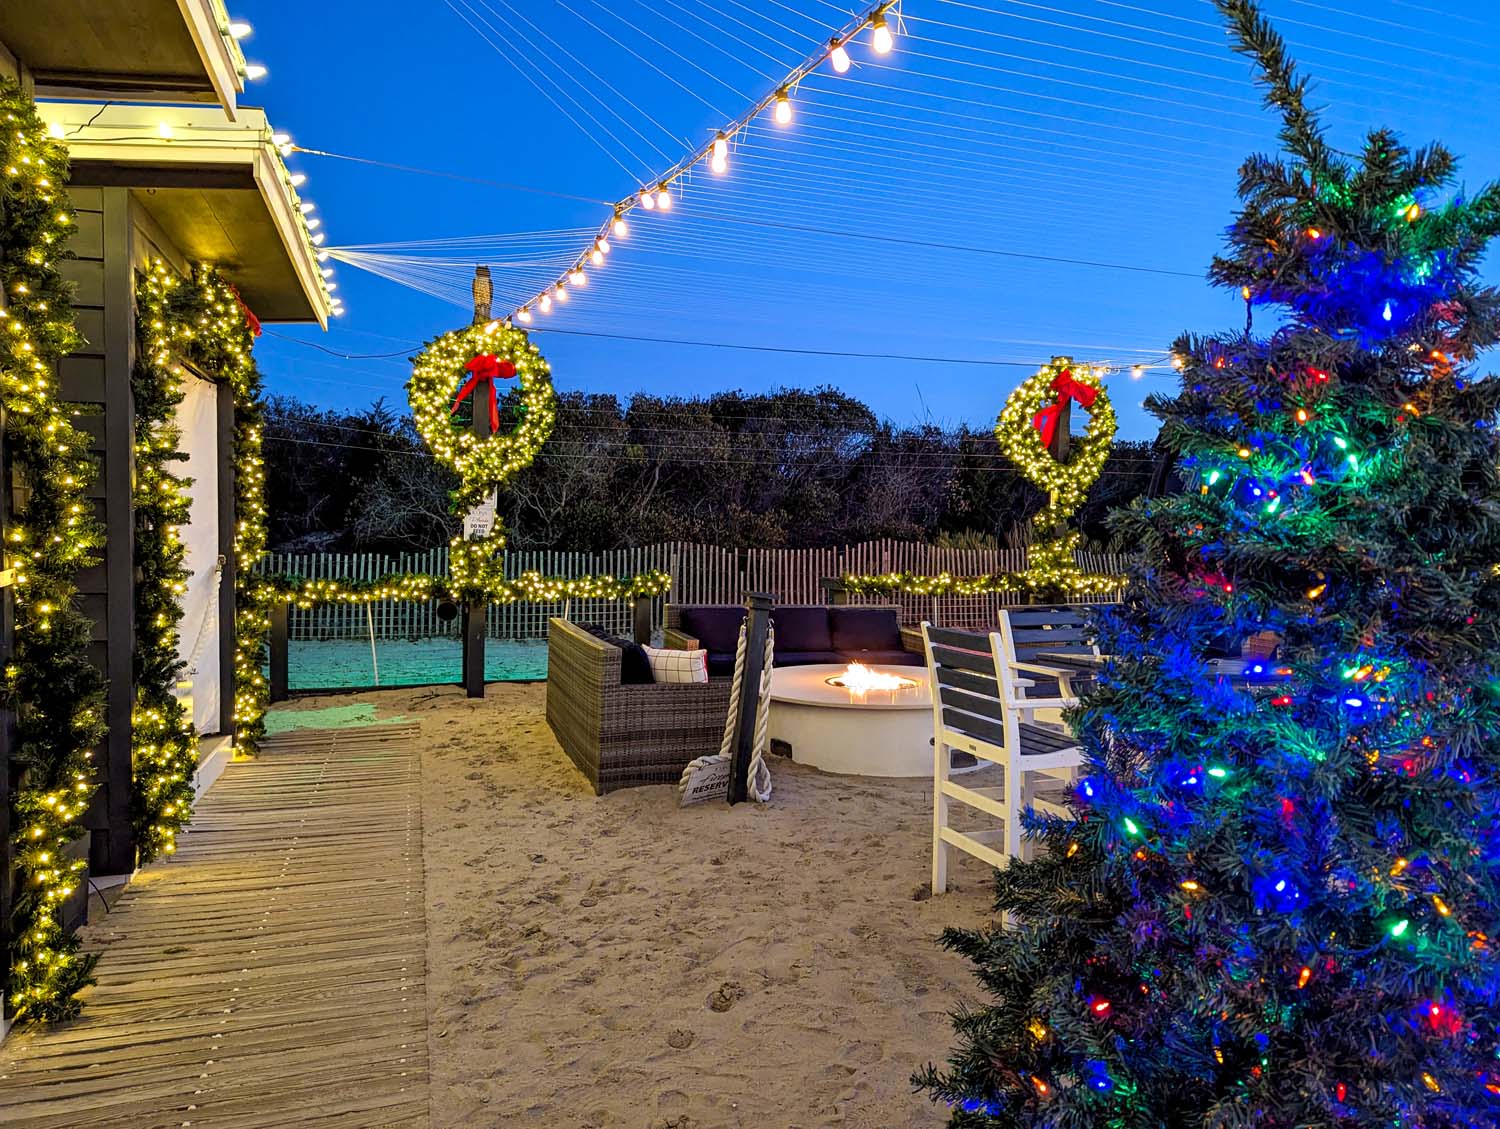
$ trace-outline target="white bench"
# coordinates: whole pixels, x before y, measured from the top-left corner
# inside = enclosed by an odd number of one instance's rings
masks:
[[[999,868],[1021,854],[1020,813],[1027,804],[1066,816],[1061,799],[1027,788],[1027,777],[1035,773],[1053,780],[1060,774],[1067,775],[1083,761],[1082,749],[1063,725],[1037,720],[1036,709],[1059,709],[1075,704],[1064,675],[1060,693],[1041,697],[1028,692],[1047,685],[1054,672],[1017,658],[1014,628],[1002,618],[1002,631],[982,634],[921,625],[934,700],[934,800],[932,893],[946,891],[948,846],[956,847]],[[1001,787],[969,788],[950,778],[951,750],[958,750],[1002,766],[1004,778]],[[961,831],[948,825],[952,800],[997,818],[1003,825],[995,830]]]

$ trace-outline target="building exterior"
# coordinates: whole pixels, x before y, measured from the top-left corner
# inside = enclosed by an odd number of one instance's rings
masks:
[[[91,499],[107,536],[99,563],[78,575],[80,605],[92,623],[91,657],[107,677],[107,735],[93,758],[98,786],[84,820],[88,832],[74,844],[95,882],[135,870],[139,846],[132,828],[132,741],[137,599],[136,426],[132,379],[138,360],[137,289],[141,273],[163,262],[186,279],[197,263],[213,264],[237,294],[249,322],[325,322],[335,310],[310,217],[283,158],[290,146],[273,132],[262,111],[240,105],[249,69],[220,0],[17,0],[0,6],[0,72],[31,95],[52,137],[65,140],[71,167],[69,192],[77,221],[62,271],[73,288],[73,314],[85,344],[60,362],[57,383],[100,468]],[[235,398],[227,375],[174,363],[184,397],[175,412],[190,490],[178,655],[187,665],[182,692],[201,738],[200,785],[210,783],[233,741],[236,592]],[[15,864],[7,852],[1,919],[9,921]],[[64,914],[74,924],[86,910],[86,885],[80,883]],[[11,768],[7,796],[16,787],[17,772]]]

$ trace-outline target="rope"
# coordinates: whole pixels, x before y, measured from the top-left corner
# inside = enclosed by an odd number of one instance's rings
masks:
[[[226,555],[220,554],[217,559],[210,584],[213,594],[202,617],[192,650],[185,663],[185,672],[192,677],[198,673],[197,663],[208,638],[217,633],[220,598],[217,590],[226,562]]]
[[[774,653],[774,628],[768,626],[757,711],[747,789],[750,798],[763,803],[768,801],[772,793],[772,780],[770,770],[765,758],[769,748],[769,718],[770,692]],[[717,754],[696,758],[685,767],[679,782],[679,792],[684,793],[694,772],[703,767],[732,760],[740,715],[747,649],[748,620],[741,625],[736,652],[736,661],[728,713],[720,749]]]

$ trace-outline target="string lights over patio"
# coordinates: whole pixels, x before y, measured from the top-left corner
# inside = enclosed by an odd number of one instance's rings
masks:
[[[893,21],[900,23],[899,0],[883,0],[867,7],[840,30],[818,51],[805,58],[741,115],[717,131],[713,138],[643,185],[639,190],[613,203],[611,218],[604,222],[570,268],[562,272],[552,284],[516,306],[507,317],[526,325],[533,321],[535,313],[549,314],[558,304],[570,301],[573,292],[589,285],[588,268],[603,268],[613,248],[611,240],[622,241],[630,235],[626,215],[635,209],[666,213],[673,208],[675,186],[695,167],[706,164],[712,173],[721,177],[729,172],[731,149],[739,137],[763,113],[769,112],[777,126],[791,126],[795,116],[792,96],[803,79],[826,62],[838,74],[847,73],[851,66],[850,49],[868,29],[869,49],[876,55],[888,55],[894,47]]]

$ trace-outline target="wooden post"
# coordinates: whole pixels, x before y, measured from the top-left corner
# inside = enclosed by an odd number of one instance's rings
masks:
[[[1055,428],[1049,450],[1054,459],[1059,463],[1065,463],[1069,456],[1071,436],[1071,415],[1072,397],[1064,396],[1061,400],[1061,407],[1056,420]]]
[[[487,601],[463,603],[461,635],[462,643],[462,683],[468,698],[479,699],[485,697],[485,681],[484,677]]]
[[[290,602],[282,601],[271,605],[269,612],[269,655],[270,683],[269,700],[274,703],[289,700],[289,622]]]
[[[635,642],[644,645],[650,645],[652,637],[652,597],[639,596],[634,600],[633,611],[633,631]]]
[[[741,674],[742,680],[739,711],[733,747],[733,762],[728,801],[731,805],[748,799],[749,775],[753,751],[755,722],[759,706],[759,690],[764,667],[764,653],[774,599],[768,594],[752,594],[747,601],[747,643],[746,660]]]
[[[464,602],[462,606],[461,635],[462,657],[462,684],[469,699],[484,698],[485,639],[488,602],[481,600]],[[476,265],[472,288],[474,306],[472,323],[479,326],[491,320],[492,282],[489,267]],[[492,435],[487,403],[481,399],[481,393],[477,387],[471,398],[472,433],[481,441]],[[496,394],[493,388],[486,386],[483,395],[488,396]]]

